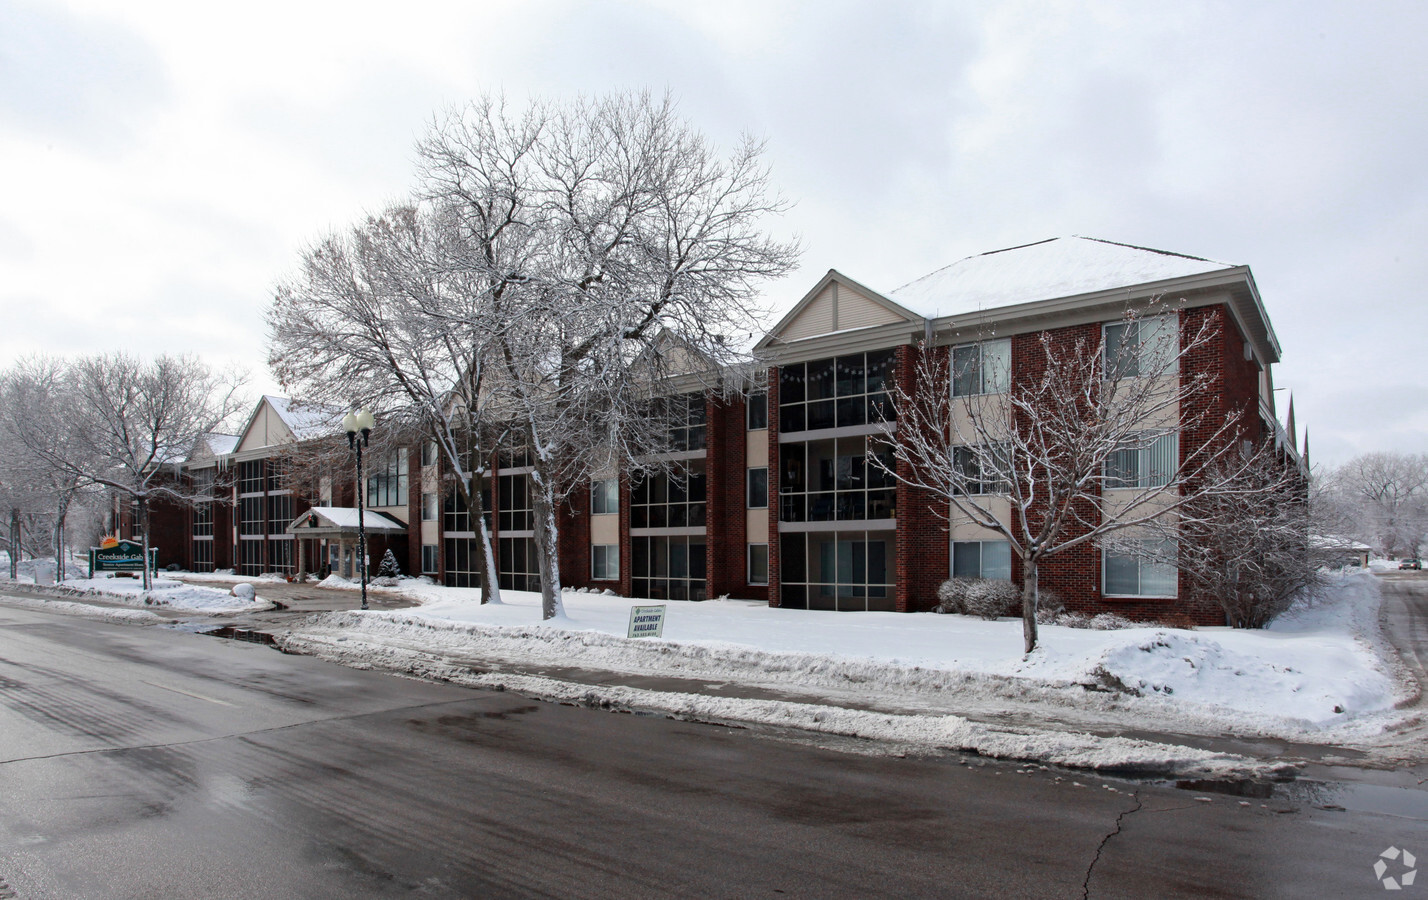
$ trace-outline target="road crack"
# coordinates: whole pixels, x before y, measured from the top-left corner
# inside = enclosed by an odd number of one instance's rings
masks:
[[[1100,858],[1109,840],[1121,832],[1124,818],[1129,815],[1139,811],[1143,807],[1137,791],[1132,792],[1131,796],[1135,803],[1134,807],[1123,811],[1117,816],[1114,829],[1104,836],[1097,847],[1095,855],[1088,866],[1083,884],[1082,900],[1089,900],[1089,885],[1094,869]]]

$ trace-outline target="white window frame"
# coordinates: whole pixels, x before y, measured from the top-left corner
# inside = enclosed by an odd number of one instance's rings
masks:
[[[591,480],[591,509],[592,515],[604,515],[619,514],[619,481],[617,476],[608,478]]]
[[[421,562],[422,574],[427,575],[438,574],[440,561],[440,546],[436,544],[421,544]]]
[[[1006,338],[955,345],[949,349],[950,379],[950,388],[954,397],[1004,393],[1009,390],[1011,361],[1011,341]],[[976,385],[968,390],[958,390],[958,355],[966,357],[975,356],[975,360],[968,359],[963,365],[968,366],[967,374],[971,374],[971,366],[975,366]]]
[[[768,427],[769,410],[768,395],[767,390],[755,391],[749,395],[749,399],[746,403],[746,431],[766,431]],[[763,421],[762,425],[755,426],[752,422],[752,402],[755,397],[761,398],[764,410]]]
[[[436,465],[438,457],[436,440],[427,440],[422,442],[421,449],[420,463],[422,467],[427,467]]]
[[[1144,599],[1178,599],[1178,569],[1169,563],[1161,562],[1143,553],[1128,552],[1132,544],[1170,543],[1154,540],[1121,540],[1118,545],[1106,547],[1102,552],[1102,595],[1109,598]],[[1109,589],[1110,571],[1113,559],[1134,561],[1136,568],[1135,576],[1137,584],[1133,592],[1113,592]],[[1169,590],[1155,588],[1168,582],[1171,586]],[[1151,586],[1147,590],[1146,583],[1149,579]]]
[[[746,471],[746,503],[748,509],[768,509],[769,505],[768,498],[768,487],[769,469],[766,465],[761,467],[749,467]],[[764,489],[760,495],[756,495],[753,482],[754,472],[763,471]]]
[[[620,556],[618,544],[598,544],[592,546],[591,561],[591,574],[592,580],[605,581],[617,581],[619,577],[619,562]],[[604,563],[602,575],[602,558]]]
[[[441,512],[439,494],[435,492],[422,492],[421,497],[421,522],[435,522],[440,520]]]
[[[958,492],[970,496],[1005,494],[1009,492],[1009,485],[1006,479],[992,472],[990,476],[980,470],[980,464],[983,457],[978,445],[962,445],[953,448],[953,468],[964,475],[963,485],[968,489]],[[965,462],[977,463],[979,470],[975,479],[968,478],[964,469]],[[1003,448],[1001,455],[1005,457],[1010,448],[1003,444],[996,444],[996,448]],[[1008,464],[1003,468],[1011,468]]]
[[[1174,313],[1103,323],[1103,361],[1106,378],[1152,376],[1178,375],[1179,340],[1179,316]],[[1134,354],[1123,363],[1123,354]]]
[[[952,540],[949,550],[949,576],[954,577],[970,577],[993,578],[1005,580],[1011,580],[1012,574],[1012,555],[1009,541],[1003,540],[970,540],[964,541]],[[956,561],[957,549],[959,545],[966,546],[976,546],[978,559],[978,574],[974,576],[956,574]],[[1006,548],[1007,562],[1006,575],[996,574],[988,575],[985,563],[987,545],[1000,545]]]
[[[1128,441],[1132,446],[1112,452],[1105,460],[1105,488],[1110,490],[1133,489],[1145,489],[1163,487],[1174,479],[1179,470],[1179,450],[1178,431],[1168,430],[1156,432],[1143,432],[1132,436]],[[1134,471],[1129,471],[1133,463]]]
[[[746,573],[747,583],[751,585],[764,586],[769,585],[769,543],[748,543],[746,553]],[[764,571],[762,580],[756,580],[753,566],[755,548],[763,548],[764,554],[763,566]]]

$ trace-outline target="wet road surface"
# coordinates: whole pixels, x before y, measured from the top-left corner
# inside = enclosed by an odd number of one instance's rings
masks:
[[[258,646],[164,629],[128,627],[0,606],[0,894],[23,898],[234,897],[986,897],[1243,897],[1382,896],[1371,865],[1390,844],[1428,860],[1428,806],[1398,790],[1393,804],[1349,802],[1329,788],[1247,789],[1249,797],[1131,783],[955,757],[904,759],[872,754],[869,745],[767,734],[541,703],[507,693],[473,691],[352,670]]]

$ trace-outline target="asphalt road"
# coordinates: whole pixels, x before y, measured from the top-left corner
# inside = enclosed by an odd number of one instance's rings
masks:
[[[1263,799],[1119,782],[956,757],[900,759],[850,741],[833,750],[791,737],[540,703],[506,693],[474,691],[352,670],[262,647],[154,627],[121,626],[0,606],[0,898],[305,897],[1381,897],[1372,863],[1391,844],[1428,860],[1428,810],[1411,802],[1368,811],[1334,786],[1301,786]]]

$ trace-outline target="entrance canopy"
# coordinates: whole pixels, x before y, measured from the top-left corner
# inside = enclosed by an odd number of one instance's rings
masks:
[[[300,515],[285,528],[286,533],[305,538],[355,538],[358,533],[359,511],[354,508],[313,507]],[[364,510],[362,514],[362,523],[368,534],[397,536],[407,534],[407,527],[402,522],[384,513]]]

